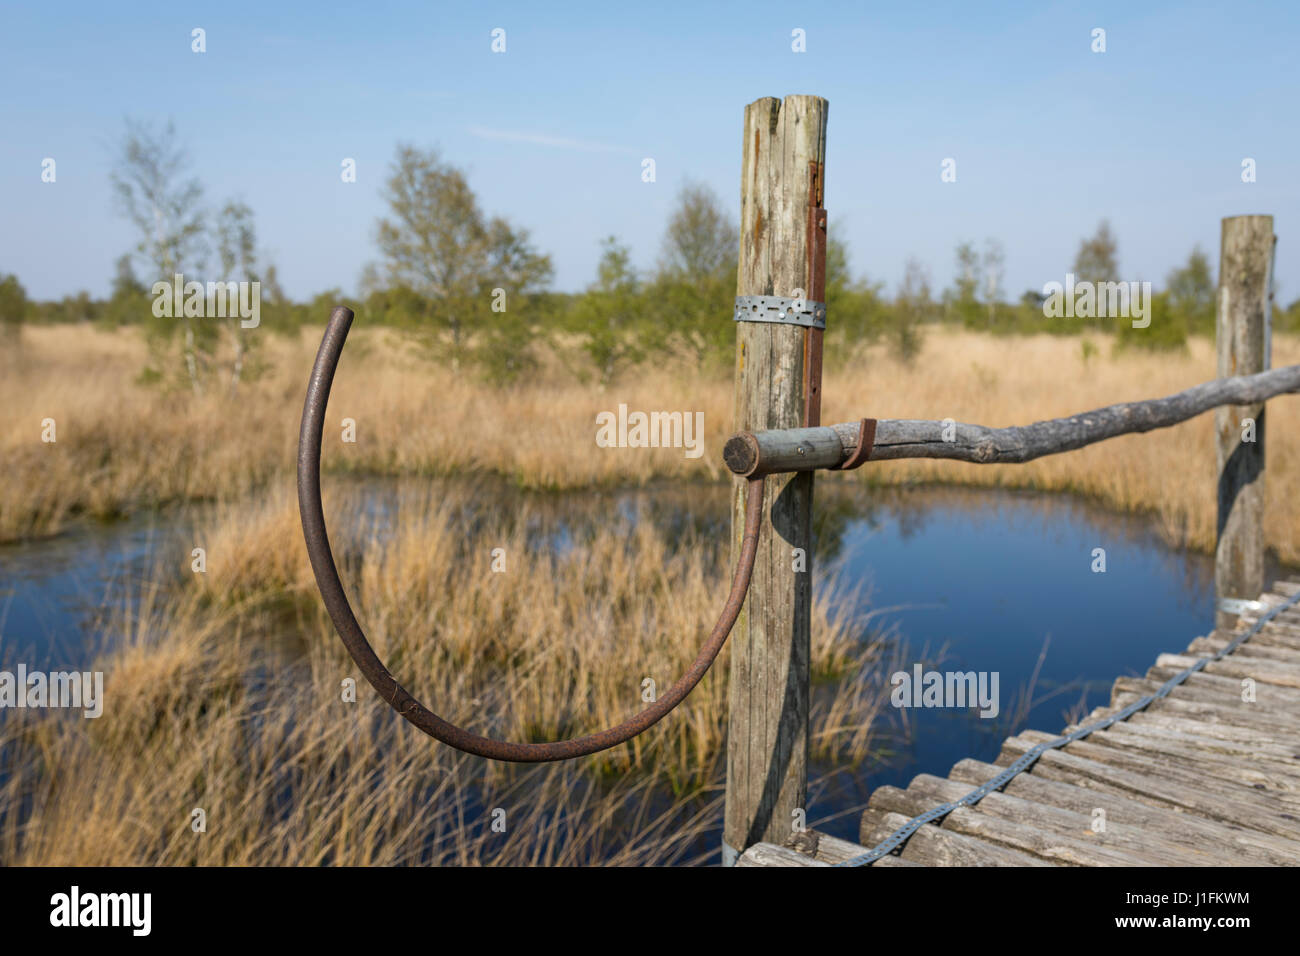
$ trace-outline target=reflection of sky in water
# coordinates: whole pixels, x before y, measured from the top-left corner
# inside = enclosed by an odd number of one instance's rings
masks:
[[[1025,726],[1007,724],[1047,642],[1027,726],[1057,732],[1086,689],[1086,709],[1106,703],[1115,676],[1145,673],[1160,652],[1179,650],[1212,627],[1212,560],[1206,555],[1184,555],[1164,547],[1141,518],[1120,516],[1067,499],[1024,493],[951,489],[873,490],[831,478],[817,487],[818,580],[846,596],[854,588],[869,587],[870,607],[891,609],[873,619],[870,626],[895,625],[908,646],[907,668],[920,659],[939,670],[997,671],[1000,676],[1000,719],[982,721],[971,711],[914,708],[906,712],[909,739],[889,734],[898,752],[890,765],[836,773],[813,795],[810,823],[865,800],[871,788],[886,783],[903,786],[918,772],[946,776],[953,764],[967,755],[991,762],[1004,736]],[[147,580],[156,559],[187,569],[191,520],[149,516],[109,526],[86,527],[52,540],[0,547],[0,660],[40,668],[84,666],[103,632],[105,606],[119,606]],[[592,529],[628,521],[653,521],[672,537],[698,540],[728,533],[727,489],[722,485],[671,486],[625,491],[523,494],[504,485],[332,480],[325,497],[364,492],[363,533],[386,537],[408,515],[423,509],[432,490],[456,487],[457,522],[468,537],[504,512],[522,519],[531,547],[566,554]],[[820,825],[831,833],[856,839],[857,813]],[[1105,548],[1107,573],[1092,573],[1092,550]],[[900,713],[890,706],[886,711],[897,732]],[[814,777],[834,768],[814,767]]]
[[[158,529],[155,519],[144,517],[105,526],[86,527],[65,535],[32,543],[0,546],[0,663],[24,662],[33,669],[83,668],[90,663],[90,653],[105,642],[105,615],[136,595],[153,570],[156,554],[163,541],[176,536],[174,531]],[[189,554],[175,545],[176,554]]]
[[[1213,629],[1213,558],[1169,550],[1140,518],[1117,515],[1067,499],[1028,493],[933,489],[856,495],[854,505],[867,507],[837,529],[839,545],[826,568],[838,576],[837,588],[869,584],[871,606],[896,608],[872,620],[873,627],[894,622],[909,647],[901,668],[910,671],[917,661],[939,671],[998,672],[1000,685],[1000,717],[981,720],[974,710],[887,707],[892,719],[906,718],[911,735],[888,767],[837,776],[815,819],[836,806],[865,799],[872,788],[886,783],[904,788],[918,772],[946,777],[954,763],[968,756],[992,763],[1005,737],[1027,727],[1057,733],[1084,696],[1084,713],[1107,703],[1116,676],[1144,674],[1161,652],[1182,652],[1192,639]],[[1029,686],[1041,653],[1043,657],[1027,719],[1012,723],[1018,698]],[[856,840],[857,816],[837,821],[826,829]],[[1106,573],[1092,572],[1094,548],[1105,548]]]

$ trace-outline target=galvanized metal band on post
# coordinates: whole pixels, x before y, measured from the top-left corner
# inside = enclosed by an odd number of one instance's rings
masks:
[[[764,322],[795,325],[824,330],[826,326],[826,304],[805,299],[774,296],[738,296],[735,301],[734,321]]]

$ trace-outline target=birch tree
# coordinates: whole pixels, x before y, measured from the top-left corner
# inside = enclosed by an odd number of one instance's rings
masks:
[[[242,202],[231,201],[226,203],[218,215],[216,223],[216,245],[222,273],[220,279],[251,282],[258,281],[256,255],[256,238],[253,210]],[[237,389],[244,372],[246,354],[250,342],[241,323],[241,316],[237,308],[229,308],[227,322],[232,340],[233,355],[229,389],[233,392]]]
[[[206,249],[202,203],[203,189],[198,179],[189,175],[190,159],[180,144],[172,121],[159,130],[145,123],[128,119],[123,137],[118,144],[110,177],[119,211],[134,225],[138,237],[134,251],[148,269],[146,286],[156,281],[171,283],[175,273],[201,272]],[[177,322],[183,330],[182,353],[190,387],[196,395],[202,393],[203,330],[183,314],[168,320],[160,330],[164,338],[169,340]]]

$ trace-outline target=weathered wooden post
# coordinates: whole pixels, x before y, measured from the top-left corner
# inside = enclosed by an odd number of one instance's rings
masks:
[[[826,220],[822,204],[828,102],[816,96],[796,95],[785,99],[763,98],[745,107],[736,331],[735,424],[737,431],[790,428],[819,423],[821,360]],[[728,865],[756,841],[786,842],[806,807],[809,693],[812,472],[768,477],[765,520],[746,606],[732,634],[723,864]],[[737,479],[733,495],[733,566],[738,552],[743,525],[744,481]]]
[[[1245,602],[1256,601],[1264,587],[1264,538],[1263,533],[1265,442],[1265,407],[1263,402],[1253,405],[1220,407],[1216,411],[1216,443],[1219,474],[1217,494],[1217,537],[1215,575],[1217,628],[1233,628]],[[1218,378],[1257,373],[1270,367],[1272,273],[1275,244],[1272,215],[1251,215],[1223,218],[1216,329]]]

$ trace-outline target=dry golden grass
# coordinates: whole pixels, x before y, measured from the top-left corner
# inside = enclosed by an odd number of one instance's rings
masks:
[[[318,329],[294,341],[266,340],[271,373],[234,396],[166,394],[133,383],[146,356],[137,335],[68,328],[28,328],[23,345],[0,356],[5,481],[0,487],[0,540],[56,532],[76,515],[111,515],[168,502],[216,500],[194,520],[209,572],[176,578],[187,554],[158,554],[160,570],[113,627],[126,641],[103,657],[108,705],[99,720],[12,710],[0,722],[0,862],[106,864],[674,863],[699,859],[702,835],[716,825],[725,738],[727,651],[686,703],[648,733],[622,748],[563,766],[508,767],[464,757],[427,739],[395,717],[363,683],[353,704],[340,700],[341,680],[356,675],[322,611],[304,554],[291,483],[297,426]],[[536,536],[556,531],[555,515],[495,506],[494,494],[510,485],[568,488],[724,477],[717,454],[731,427],[731,381],[674,366],[643,369],[603,391],[571,381],[557,355],[525,384],[500,392],[421,360],[392,332],[355,330],[327,417],[325,499],[341,569],[372,642],[410,689],[446,718],[506,739],[551,739],[599,729],[639,708],[642,679],[671,683],[694,655],[727,584],[723,544],[618,516],[578,534],[567,551],[536,547]],[[876,348],[829,356],[824,421],[872,415],[1013,424],[1176,391],[1213,376],[1212,346],[1198,340],[1184,356],[1110,355],[1110,341],[1094,336],[1099,354],[1087,360],[1079,338],[1001,338],[933,329],[917,362],[905,367]],[[1173,429],[1126,438],[1022,466],[983,467],[947,462],[888,462],[824,481],[940,482],[1077,491],[1118,508],[1152,511],[1170,542],[1212,546],[1215,478],[1209,415]],[[835,765],[871,759],[880,745],[879,687],[892,643],[868,641],[832,613],[823,593],[814,609],[813,755]],[[633,409],[705,412],[705,456],[689,461],[680,451],[598,449],[594,416],[622,403]],[[1298,464],[1288,440],[1295,403],[1284,397],[1269,405],[1270,542],[1283,559],[1300,559],[1297,507],[1282,491]],[[395,513],[371,510],[347,471],[406,475]],[[1300,341],[1277,340],[1274,364],[1300,361]],[[468,489],[434,475],[504,475],[505,483],[472,478]],[[357,420],[357,444],[343,444],[337,430],[345,416]],[[487,826],[494,807],[507,810],[506,835]],[[43,418],[57,420],[58,442],[39,441]],[[194,807],[207,811],[207,833],[189,830]],[[506,550],[506,573],[489,570],[494,547]]]
[[[0,406],[5,409],[0,441],[7,479],[0,487],[0,540],[54,533],[74,514],[106,516],[170,501],[201,499],[235,500],[272,481],[290,481],[302,398],[319,330],[307,330],[295,342],[266,337],[270,373],[234,396],[167,394],[133,383],[146,358],[138,334],[65,327],[25,329],[22,347],[6,349],[0,368]],[[605,390],[575,382],[554,355],[524,384],[501,391],[418,358],[409,343],[392,332],[361,327],[353,331],[329,407],[324,458],[325,470],[434,475],[491,471],[525,487],[566,489],[682,478],[722,479],[720,448],[731,429],[731,384],[728,373],[702,374],[678,365],[638,369]],[[947,418],[996,426],[1024,423],[1122,401],[1163,395],[1214,377],[1213,345],[1194,339],[1187,354],[1112,356],[1108,338],[1091,336],[1100,354],[1086,359],[1079,337],[997,337],[938,328],[928,330],[923,354],[907,367],[875,348],[828,353],[823,421],[847,421],[860,417]],[[1080,492],[1120,509],[1151,511],[1170,543],[1212,548],[1215,510],[1212,416],[1206,415],[1175,428],[1121,439],[1025,465],[984,466],[932,461],[887,462],[869,466],[851,479],[895,483],[926,481]],[[706,453],[693,461],[674,449],[601,449],[595,445],[595,416],[622,403],[634,410],[703,411]],[[1269,541],[1284,561],[1300,560],[1300,505],[1281,492],[1296,471],[1300,452],[1287,438],[1297,417],[1296,403],[1287,396],[1269,404]],[[1300,361],[1300,341],[1279,335],[1274,344],[1274,365]],[[44,418],[57,421],[57,444],[39,441]],[[340,440],[344,417],[357,421],[356,444]]]
[[[1166,395],[1216,377],[1213,343],[1195,338],[1185,354],[1112,353],[1110,339],[1091,337],[1100,353],[1086,359],[1080,338],[1041,336],[1000,339],[970,333],[931,333],[922,356],[911,369],[873,354],[867,375],[844,369],[827,376],[824,421],[846,421],[865,414],[880,418],[950,419],[1006,427],[1071,414],[1110,404]],[[1215,546],[1216,474],[1212,413],[1174,427],[1115,439],[1072,452],[1020,465],[989,466],[927,460],[884,462],[864,468],[870,479],[886,483],[931,482],[1026,488],[1084,494],[1118,510],[1150,512],[1167,542],[1209,552]],[[1300,422],[1300,402],[1288,395],[1269,402],[1266,537],[1282,561],[1300,561],[1300,504],[1286,490],[1300,471],[1300,444],[1290,440]],[[1300,363],[1300,339],[1278,336],[1273,342],[1273,365]]]
[[[182,547],[158,556],[159,569],[112,628],[126,637],[95,666],[105,672],[105,714],[94,721],[67,714],[7,710],[0,723],[0,860],[5,864],[200,865],[674,863],[695,861],[717,844],[701,837],[717,827],[725,745],[726,651],[691,696],[666,719],[627,745],[580,761],[522,769],[465,757],[405,725],[360,679],[321,608],[303,548],[292,490],[278,485],[269,495],[224,504],[198,517],[194,537],[209,555],[207,573],[175,575],[189,561]],[[673,533],[624,517],[574,530],[563,553],[535,546],[559,529],[553,515],[502,510],[491,496],[440,480],[399,488],[400,510],[376,514],[358,486],[336,489],[327,502],[337,557],[359,616],[380,654],[413,692],[447,719],[505,739],[552,739],[602,728],[641,708],[641,681],[649,675],[662,689],[686,668],[719,608],[726,575],[726,542]],[[875,745],[884,669],[897,665],[842,617],[832,619],[824,598],[815,606],[813,663],[821,682],[811,725],[814,754],[840,764],[865,759]],[[207,814],[207,832],[192,833],[190,812],[200,806]],[[491,810],[506,809],[506,834],[491,831]],[[355,704],[342,701],[342,680],[359,680]],[[492,547],[505,548],[506,571],[490,570]]]

